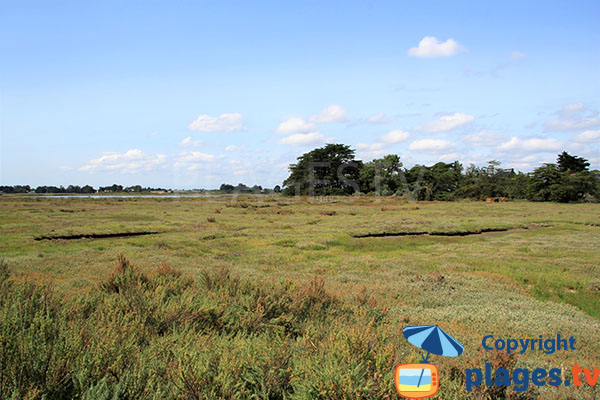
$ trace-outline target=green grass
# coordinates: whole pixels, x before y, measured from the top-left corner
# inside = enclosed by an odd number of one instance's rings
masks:
[[[2,352],[0,383],[1,397],[108,398],[294,398],[396,398],[391,377],[395,363],[418,360],[418,351],[401,337],[402,326],[438,323],[467,346],[464,355],[453,361],[436,359],[443,375],[439,398],[463,398],[460,367],[498,355],[480,351],[482,336],[534,338],[559,334],[576,336],[578,351],[545,355],[527,353],[512,361],[518,366],[544,367],[577,364],[600,367],[600,227],[600,205],[586,204],[443,202],[412,203],[392,198],[339,198],[328,204],[275,196],[160,199],[46,199],[0,196],[0,254],[12,274],[3,284],[1,296]],[[353,238],[356,234],[387,232],[437,232],[472,231],[485,228],[519,228],[535,224],[547,225],[541,229],[456,237],[420,236]],[[34,241],[38,235],[159,231],[158,235],[105,239]],[[134,265],[113,270],[118,254],[124,254]],[[577,392],[557,390],[557,399]],[[499,394],[479,393],[492,399]]]

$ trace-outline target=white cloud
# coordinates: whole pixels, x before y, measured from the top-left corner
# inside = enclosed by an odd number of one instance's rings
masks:
[[[580,112],[585,110],[585,104],[582,102],[577,102],[579,103],[574,103],[564,106],[562,110],[559,110],[559,113],[562,113],[568,115],[571,113],[576,112]]]
[[[409,138],[410,134],[409,132],[397,129],[398,130],[392,130],[385,134],[386,135],[380,136],[382,141],[390,144],[397,143],[407,140]]]
[[[319,144],[325,142],[325,137],[321,134],[317,132],[313,132],[309,133],[303,133],[305,134],[300,133],[291,135],[281,139],[278,143],[283,144],[298,146],[306,146]]]
[[[368,122],[375,123],[381,122],[385,120],[386,114],[382,112],[373,115],[368,118]]]
[[[432,133],[439,132],[448,131],[471,122],[474,120],[474,116],[466,114],[459,113],[455,113],[450,115],[445,115],[441,117],[437,120],[431,121],[425,124],[417,126],[415,129],[419,131],[428,132]]]
[[[215,155],[199,152],[194,151],[190,152],[183,152],[178,155],[173,165],[174,169],[181,169],[194,170],[207,165],[209,163],[214,161],[220,157],[213,156]]]
[[[316,128],[313,123],[307,122],[303,119],[299,117],[288,117],[285,121],[281,122],[274,132],[279,133],[285,134],[296,133],[307,133],[314,132]]]
[[[189,129],[194,131],[211,132],[227,132],[240,131],[245,129],[243,124],[244,120],[242,114],[236,113],[226,113],[216,117],[212,117],[208,115],[199,115],[196,120],[189,124]]]
[[[487,131],[479,131],[481,132],[471,134],[464,137],[463,141],[470,143],[475,146],[496,146],[502,143],[504,136],[498,133]]]
[[[545,123],[545,131],[558,131],[562,132],[567,131],[573,131],[582,130],[598,126],[600,126],[600,120],[598,117],[599,112],[591,111],[586,108],[584,103],[579,102],[567,105],[555,113],[559,118]]]
[[[590,118],[584,118],[580,120],[576,121],[560,120],[550,121],[545,124],[546,131],[574,131],[589,128],[595,127],[600,125],[600,119],[592,117]]]
[[[520,171],[530,171],[536,168],[541,165],[545,162],[549,162],[554,160],[543,159],[536,155],[529,155],[514,159],[509,161],[502,166],[505,168],[513,168]]]
[[[389,154],[389,152],[385,150],[373,150],[369,151],[362,151],[358,153],[358,159],[366,161],[372,161],[373,159],[380,158],[388,154]]]
[[[419,43],[418,47],[409,48],[408,54],[409,56],[420,57],[443,57],[456,55],[460,51],[462,50],[462,46],[458,42],[453,39],[449,39],[444,42],[440,42],[436,37],[426,36]]]
[[[508,55],[508,59],[509,58],[513,60],[517,60],[524,59],[526,56],[526,54],[522,52],[516,51],[514,51]]]
[[[347,127],[355,127],[367,124],[381,125],[385,125],[393,123],[394,121],[393,119],[388,117],[384,112],[380,112],[372,115],[366,118],[358,118],[349,123]]]
[[[559,151],[564,147],[564,143],[556,139],[552,138],[533,138],[523,142],[523,146],[525,150],[530,151],[540,152],[547,151]]]
[[[143,153],[140,149],[133,149],[123,153],[118,153],[114,152],[106,153],[100,157],[91,161],[78,169],[81,171],[95,172],[96,171],[118,171],[122,173],[131,173],[133,174],[145,171],[150,171],[164,164],[166,160],[166,156],[161,154],[156,154],[152,155]]]
[[[358,151],[359,150],[358,154],[358,158],[367,161],[389,154],[389,152],[386,148],[386,143],[375,143],[371,144],[359,143],[355,145]]]
[[[447,163],[456,161],[460,159],[463,155],[456,153],[447,153],[449,154],[444,154],[440,156],[439,156],[438,160]]]
[[[230,145],[225,148],[226,151],[240,151],[245,149],[245,146],[242,146]]]
[[[179,146],[190,147],[197,147],[201,146],[203,142],[200,140],[195,140],[190,137],[192,136],[189,136],[185,138],[179,143],[181,145]]]
[[[517,151],[536,152],[548,152],[559,151],[564,147],[564,143],[554,138],[535,138],[524,140],[522,140],[516,137],[512,137],[509,141],[497,146],[496,149],[501,152],[513,152]]]
[[[516,137],[512,137],[508,142],[503,143],[496,148],[497,150],[502,151],[506,151],[515,150],[519,149],[519,148],[521,144],[520,140]]]
[[[420,139],[412,142],[409,146],[409,150],[418,151],[437,153],[449,150],[455,147],[454,143],[445,140],[429,139]]]
[[[319,114],[311,116],[309,119],[309,121],[317,123],[344,122],[349,119],[346,111],[343,107],[339,105],[334,104],[324,108]]]
[[[595,143],[600,142],[600,130],[587,130],[582,133],[578,135],[573,140],[579,143]]]
[[[360,150],[379,150],[384,148],[386,144],[382,143],[376,143],[372,144],[358,143],[357,145],[356,143],[356,148]]]

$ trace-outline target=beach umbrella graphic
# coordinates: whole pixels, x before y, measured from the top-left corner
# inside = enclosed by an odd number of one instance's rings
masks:
[[[436,325],[428,325],[424,326],[408,326],[403,329],[403,335],[410,343],[417,347],[427,351],[426,357],[421,356],[423,363],[428,363],[428,358],[430,353],[448,357],[455,357],[461,354],[464,350],[464,346],[446,332]],[[424,370],[422,370],[417,387],[420,385]]]

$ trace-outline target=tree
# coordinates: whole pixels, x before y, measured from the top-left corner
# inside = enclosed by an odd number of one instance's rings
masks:
[[[16,185],[14,186],[0,186],[0,193],[28,193],[31,191],[31,187],[28,185]]]
[[[398,155],[391,154],[379,159],[375,159],[370,162],[364,164],[359,173],[359,184],[361,192],[369,193],[376,192],[379,194],[393,194],[401,187],[402,183],[400,177],[402,163]]]
[[[564,172],[570,171],[574,173],[583,171],[588,169],[590,163],[585,159],[581,157],[573,156],[569,155],[565,150],[562,153],[558,155],[557,162],[559,171]]]
[[[222,184],[219,190],[223,192],[229,193],[233,192],[234,188],[234,186],[230,184]]]
[[[439,162],[430,167],[420,165],[416,165],[406,172],[406,182],[413,198],[420,200],[451,200],[455,191],[459,188],[463,179],[462,172],[462,165],[457,161],[450,163]]]
[[[351,194],[360,190],[358,183],[359,173],[363,162],[355,160],[355,152],[349,146],[341,144],[328,144],[323,147],[315,149],[297,158],[297,163],[289,165],[290,176],[283,182],[284,194],[291,195],[297,194],[310,195]]]
[[[125,190],[127,192],[131,192],[138,193],[142,191],[142,189],[141,185],[133,185],[135,186],[126,187]]]
[[[107,192],[111,193],[122,192],[123,190],[123,186],[121,185],[113,184],[113,185],[105,187],[99,187],[99,192]]]
[[[584,170],[573,173],[570,168],[565,171],[561,171],[560,167],[555,164],[546,164],[543,166],[535,169],[531,177],[531,183],[529,200],[540,201],[571,202],[582,200],[587,195],[598,197],[598,180],[594,173]]]
[[[280,185],[275,185],[275,187],[273,189],[274,192],[277,193],[281,193],[281,189]]]
[[[81,188],[77,185],[69,185],[66,190],[66,193],[81,193]]]
[[[507,187],[507,197],[514,199],[526,199],[529,191],[530,183],[531,185],[529,175],[519,172],[511,177],[509,183]]]

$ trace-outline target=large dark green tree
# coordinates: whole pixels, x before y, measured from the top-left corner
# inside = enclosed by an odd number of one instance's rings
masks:
[[[536,168],[531,175],[531,182],[528,199],[538,201],[573,202],[582,200],[587,196],[597,199],[600,193],[600,181],[597,172],[587,170],[587,160],[579,157],[573,157],[564,152],[558,158],[559,164],[545,164],[544,166]],[[578,172],[573,171],[579,169]]]
[[[398,155],[390,154],[380,159],[376,159],[364,164],[359,173],[359,184],[362,192],[369,193],[374,193],[386,195],[393,194],[402,186],[402,163]]]
[[[340,144],[326,144],[325,146],[308,152],[297,158],[297,162],[289,166],[290,175],[283,183],[283,193],[289,195],[317,195],[350,194],[360,191],[358,183],[359,173],[363,162],[355,160],[355,152],[348,145]]]
[[[417,165],[406,171],[406,179],[407,185],[410,191],[410,196],[418,200],[452,200],[451,194],[459,188],[463,178],[462,173],[462,165],[457,161],[450,163],[439,162],[430,167],[421,165]]]
[[[496,160],[490,160],[485,167],[477,167],[471,164],[466,170],[459,188],[452,196],[456,198],[463,198],[484,199],[490,197],[501,197],[522,198],[527,191],[523,187],[527,178],[522,176],[517,178],[517,174],[511,169],[505,169],[501,168],[501,162]],[[513,190],[513,184],[518,184],[519,188]]]
[[[587,170],[590,164],[587,160],[581,157],[573,156],[564,151],[560,154],[559,154],[557,159],[558,169],[562,172],[570,172],[574,173],[583,171]]]

